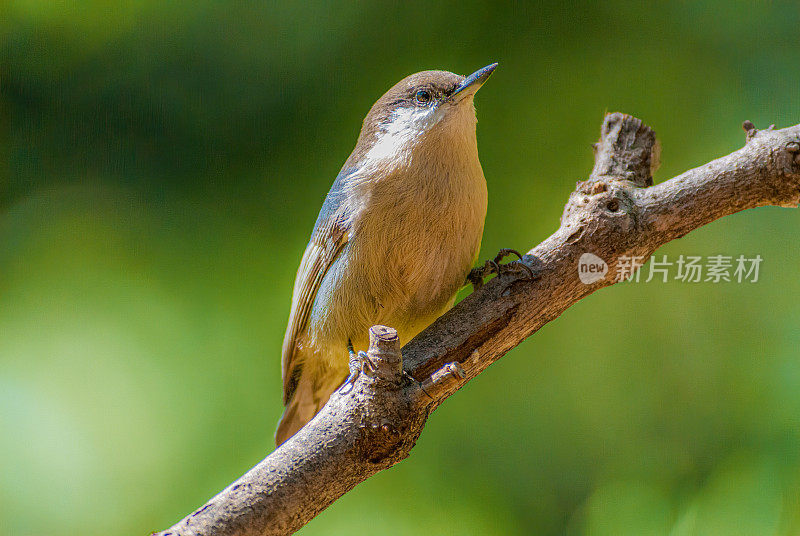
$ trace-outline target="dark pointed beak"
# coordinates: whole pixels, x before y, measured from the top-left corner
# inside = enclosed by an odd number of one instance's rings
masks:
[[[492,63],[466,77],[456,89],[452,96],[457,99],[461,100],[467,97],[475,94],[490,76],[499,63]]]

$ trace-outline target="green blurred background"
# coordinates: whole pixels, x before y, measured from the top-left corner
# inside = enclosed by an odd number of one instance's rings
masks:
[[[783,127],[800,122],[800,6],[793,2],[547,2],[511,7],[492,2],[329,3],[98,1],[5,0],[0,6],[0,531],[9,535],[142,534],[165,528],[199,505],[271,451],[274,426],[281,411],[279,355],[294,274],[323,197],[355,141],[364,114],[385,89],[410,72],[438,67],[465,74],[496,60],[501,66],[477,98],[479,147],[491,194],[482,258],[502,247],[531,248],[555,229],[568,192],[592,167],[591,151],[605,110],[633,113],[656,129],[664,147],[659,181],[742,146],[741,121]],[[666,255],[760,255],[764,258],[758,283],[627,283],[584,299],[472,382],[433,415],[410,459],[357,487],[304,528],[301,535],[361,534],[784,535],[800,533],[800,398],[799,211],[765,208],[727,217],[663,248]]]

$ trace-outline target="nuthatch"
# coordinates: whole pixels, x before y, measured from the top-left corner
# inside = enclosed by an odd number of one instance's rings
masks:
[[[313,417],[348,375],[348,351],[367,350],[369,328],[376,324],[392,325],[405,343],[454,305],[455,295],[465,283],[479,252],[487,206],[487,186],[478,156],[474,96],[498,64],[491,64],[466,77],[443,71],[425,71],[408,76],[391,88],[374,104],[364,120],[356,146],[333,183],[320,212],[296,276],[290,315],[282,350],[282,372],[285,409],[276,432],[276,444],[280,445]]]

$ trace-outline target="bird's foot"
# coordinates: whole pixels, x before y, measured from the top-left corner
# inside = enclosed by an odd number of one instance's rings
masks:
[[[356,381],[360,375],[360,369],[356,369],[351,373],[338,390],[340,394],[347,394],[351,392],[354,386]]]
[[[509,274],[522,274],[529,279],[534,279],[534,274],[531,268],[522,261],[522,256],[518,251],[503,247],[493,259],[487,260],[483,266],[471,270],[467,277],[467,282],[472,284],[474,291],[482,287],[484,283],[484,279],[490,275],[495,274],[499,276]],[[502,259],[509,255],[515,255],[519,259],[501,265]]]
[[[347,394],[351,392],[357,379],[358,379],[362,372],[370,373],[375,371],[375,366],[369,359],[366,352],[360,351],[356,353],[353,348],[352,343],[348,341],[349,363],[350,375],[340,387],[338,391],[342,394]]]
[[[358,363],[359,357],[355,352],[351,341],[349,339],[347,346],[349,354],[349,366],[350,374],[345,381],[340,387],[338,391],[342,394],[346,394],[350,392],[359,376],[361,371],[361,365]]]

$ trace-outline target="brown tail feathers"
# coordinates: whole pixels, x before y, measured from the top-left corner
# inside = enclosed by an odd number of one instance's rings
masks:
[[[302,371],[297,387],[288,402],[278,424],[275,434],[275,442],[278,447],[293,435],[312,419],[326,403],[331,395],[344,380],[347,375],[337,370],[327,370],[321,377],[311,377],[306,371]]]

